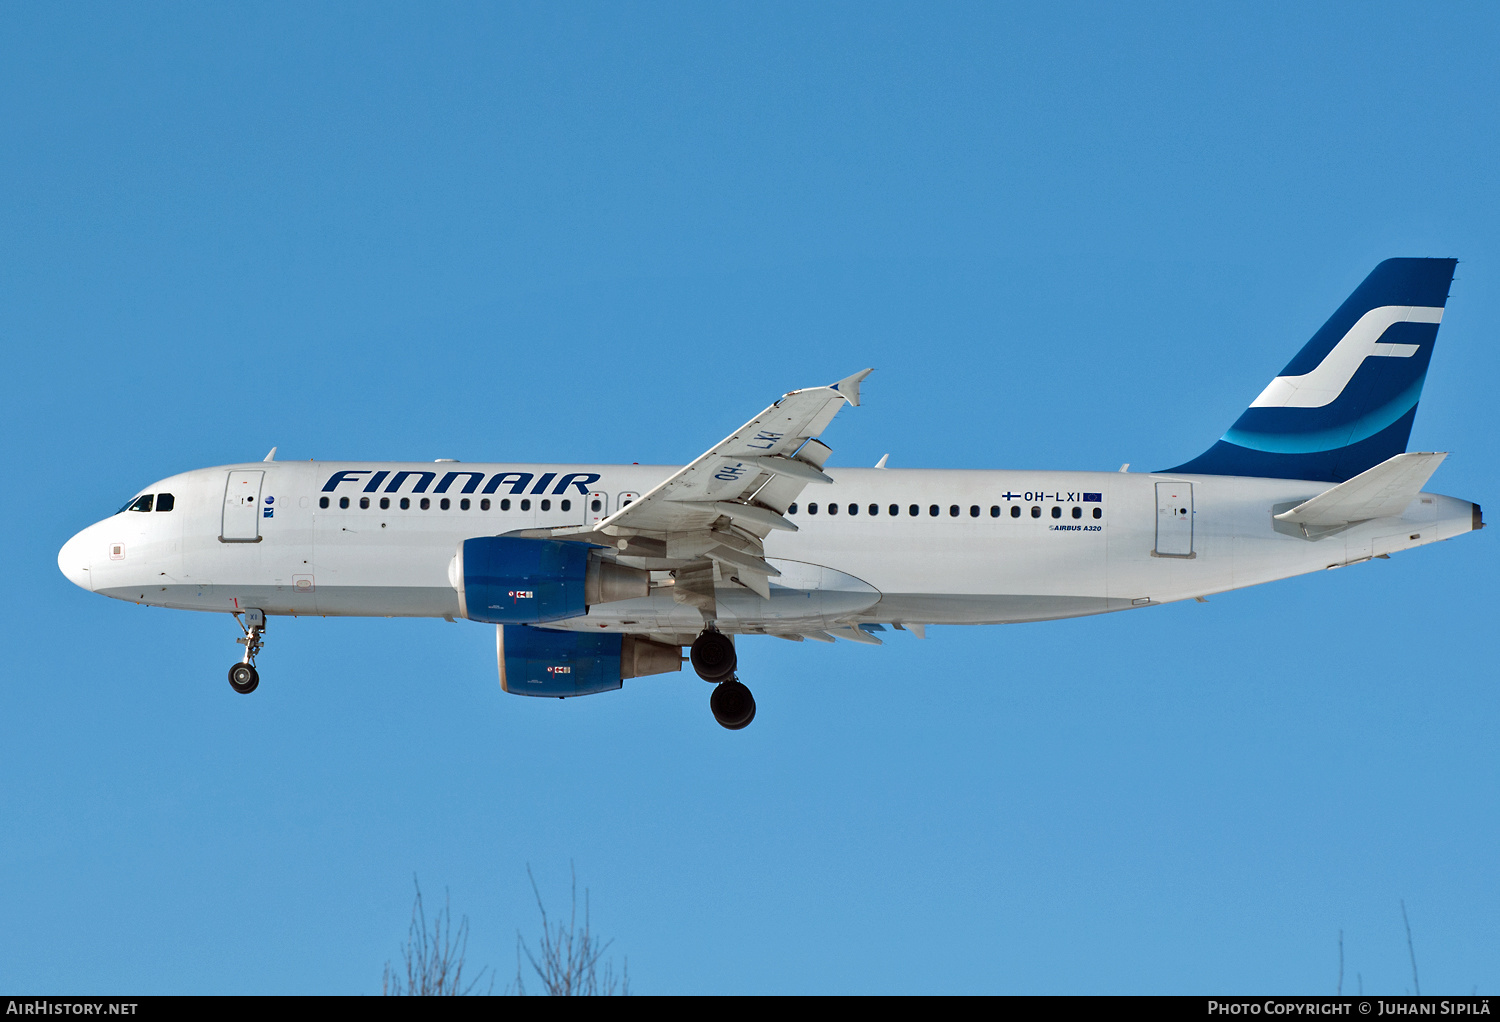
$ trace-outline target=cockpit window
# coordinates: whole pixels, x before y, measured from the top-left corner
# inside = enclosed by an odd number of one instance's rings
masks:
[[[150,512],[154,509],[161,512],[169,512],[173,510],[175,505],[174,495],[169,493],[163,493],[158,495],[146,494],[134,497],[118,510],[116,514],[123,513],[127,511]]]

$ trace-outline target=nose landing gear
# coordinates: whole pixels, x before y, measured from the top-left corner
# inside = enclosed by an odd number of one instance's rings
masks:
[[[255,657],[264,645],[265,617],[261,610],[245,610],[243,621],[238,613],[235,620],[246,634],[235,641],[246,647],[243,659],[230,667],[227,678],[235,692],[247,696],[259,686],[259,676],[254,663]]]
[[[689,659],[701,679],[716,684],[710,699],[710,708],[717,722],[726,729],[739,730],[749,725],[754,719],[756,708],[751,691],[736,678],[737,656],[732,639],[710,626],[693,641]]]

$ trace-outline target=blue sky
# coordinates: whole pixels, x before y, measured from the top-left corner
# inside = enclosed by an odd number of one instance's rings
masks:
[[[746,732],[724,733],[707,713],[708,687],[685,673],[566,703],[508,697],[497,687],[489,626],[385,620],[273,621],[255,696],[238,698],[223,680],[237,633],[229,619],[127,606],[76,590],[55,567],[58,546],[151,481],[187,468],[280,457],[684,462],[786,390],[878,369],[824,437],[847,465],[1111,469],[1172,466],[1206,449],[1377,261],[1397,254],[1461,259],[1411,447],[1452,451],[1431,487],[1497,507],[1493,324],[1500,320],[1500,88],[1494,6],[1324,5],[367,5],[11,5],[0,17],[0,324],[6,572],[0,608],[0,988],[42,992],[374,992],[405,931],[413,873],[471,919],[470,963],[513,973],[515,932],[535,930],[526,865],[560,906],[571,860],[640,992],[1333,992],[1343,930],[1347,987],[1398,994],[1412,985],[1399,901],[1410,915],[1424,992],[1491,992],[1497,985],[1496,553],[1488,531],[1381,562],[1160,609],[1066,622],[897,635],[883,648],[747,641],[740,658],[761,710]]]

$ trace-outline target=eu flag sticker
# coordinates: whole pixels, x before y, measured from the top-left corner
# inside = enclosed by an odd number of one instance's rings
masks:
[[[1085,502],[1102,503],[1102,493],[1096,492],[1086,492],[1082,494],[1082,501]]]

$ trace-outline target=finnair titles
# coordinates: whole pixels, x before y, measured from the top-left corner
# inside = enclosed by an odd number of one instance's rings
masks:
[[[1387,556],[1483,527],[1479,505],[1423,489],[1446,455],[1405,450],[1452,280],[1455,260],[1402,258],[1379,264],[1209,450],[1177,467],[1149,473],[1030,472],[832,467],[822,435],[844,404],[857,406],[868,369],[832,385],[791,391],[687,466],[303,462],[264,461],[195,470],[158,481],[65,543],[57,559],[64,576],[86,590],[137,604],[233,614],[246,650],[228,673],[235,692],[252,693],[270,617],[340,615],[460,618],[494,625],[500,686],[513,694],[568,698],[620,689],[625,680],[682,670],[684,646],[697,676],[713,684],[710,709],[724,728],[741,729],[755,717],[755,700],[737,675],[736,642],[746,636],[879,645],[890,627],[923,636],[926,625],[1041,621],[1153,606]]]

